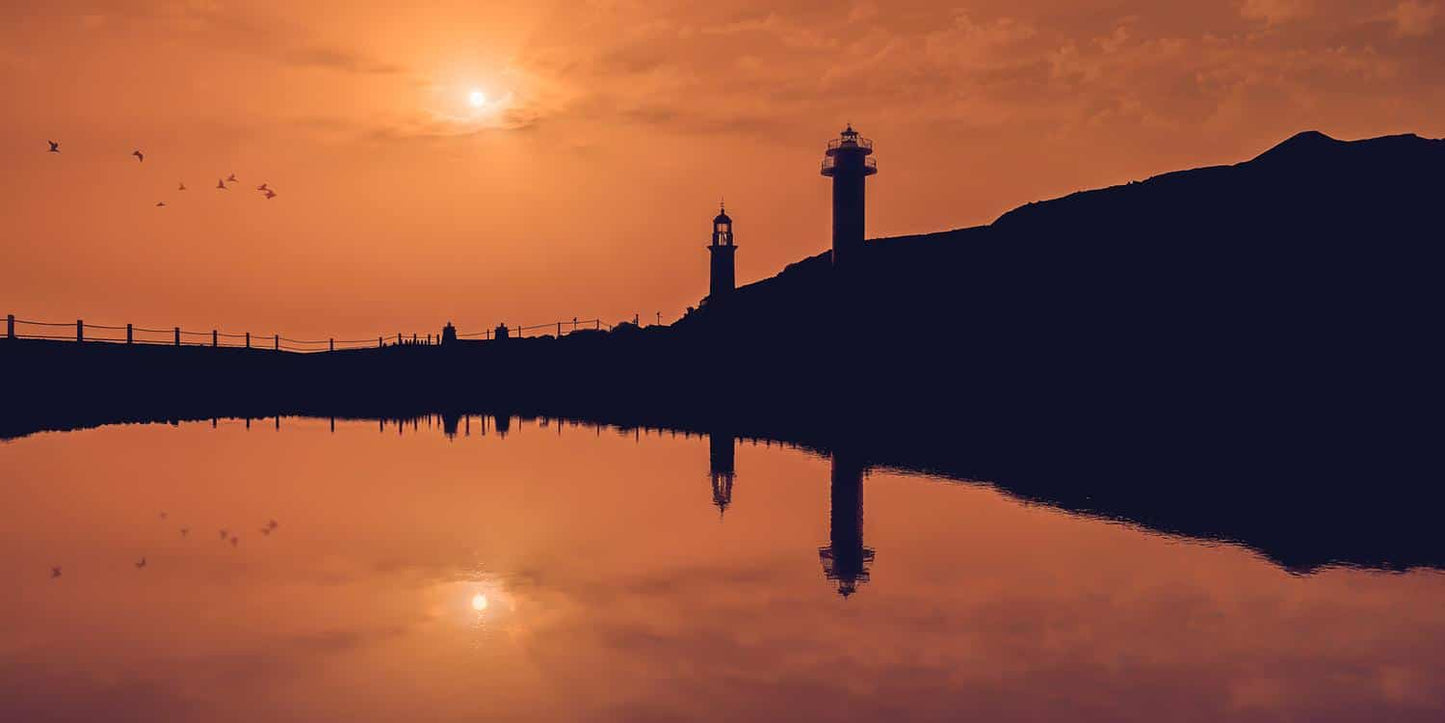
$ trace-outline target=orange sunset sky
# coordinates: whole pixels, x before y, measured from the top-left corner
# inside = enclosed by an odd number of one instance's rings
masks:
[[[0,6],[0,140],[6,156],[0,179],[0,312],[44,320],[345,337],[435,331],[449,319],[468,332],[503,321],[532,324],[564,318],[673,318],[706,293],[708,224],[722,195],[736,220],[739,282],[762,278],[829,245],[829,185],[817,172],[824,144],[848,120],[877,141],[880,174],[870,179],[869,236],[899,235],[981,224],[1025,202],[1187,167],[1244,160],[1303,128],[1350,138],[1405,132],[1445,136],[1445,0],[1221,0],[1217,2],[982,0],[951,2],[460,2],[95,2],[11,0]],[[269,202],[251,188],[264,181],[280,194]],[[213,187],[230,172],[241,180],[228,192]],[[61,141],[62,154],[46,154],[46,139]]]

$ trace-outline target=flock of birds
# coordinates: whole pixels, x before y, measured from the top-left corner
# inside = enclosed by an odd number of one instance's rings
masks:
[[[228,542],[233,547],[239,547],[240,537],[227,528],[222,528],[218,531],[220,541],[224,543]],[[275,519],[271,519],[259,530],[263,535],[269,536],[279,528],[279,524]],[[62,577],[63,573],[63,566],[51,566],[50,580]],[[148,565],[147,556],[142,556],[134,565],[137,570],[144,570]],[[188,538],[190,533],[190,527],[180,527],[179,531],[181,536]],[[169,518],[165,511],[159,513],[160,520],[164,521]]]
[[[225,177],[219,178],[215,187],[218,190],[231,190],[227,183],[239,183],[238,178],[234,172]],[[263,183],[254,188],[263,194],[265,199],[270,200],[278,195],[275,190],[269,187],[268,183]],[[48,152],[60,154],[60,143],[53,140],[48,140],[49,147]],[[130,155],[136,158],[138,163],[143,163],[145,159],[145,154],[137,148]],[[162,200],[156,202],[155,206],[159,208],[167,207],[167,203]],[[178,191],[186,191],[187,187],[183,181],[178,184]]]

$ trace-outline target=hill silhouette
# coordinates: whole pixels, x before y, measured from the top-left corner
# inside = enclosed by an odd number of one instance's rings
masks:
[[[1285,550],[1293,539],[1370,550],[1351,559],[1445,561],[1445,546],[1431,510],[1442,498],[1431,416],[1441,401],[1434,323],[1441,307],[1439,181],[1445,174],[1445,142],[1401,135],[1346,143],[1311,131],[1240,164],[1183,171],[1023,206],[982,227],[868,241],[858,274],[839,275],[826,253],[802,260],[666,327],[621,326],[615,332],[314,355],[8,341],[0,355],[24,383],[0,419],[6,432],[124,419],[288,414],[393,417],[422,411],[489,410],[701,429],[723,428],[830,449],[858,450],[867,460],[991,481],[1016,494],[1174,530],[1252,540],[1260,549]],[[1296,554],[1306,568],[1321,560]]]

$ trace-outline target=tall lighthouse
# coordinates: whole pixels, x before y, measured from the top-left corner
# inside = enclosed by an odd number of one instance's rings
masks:
[[[842,132],[839,138],[828,142],[821,168],[821,174],[833,180],[833,236],[832,249],[834,266],[847,269],[856,267],[863,250],[865,235],[865,178],[877,173],[876,159],[872,158],[873,144],[871,140],[862,137],[849,124]]]

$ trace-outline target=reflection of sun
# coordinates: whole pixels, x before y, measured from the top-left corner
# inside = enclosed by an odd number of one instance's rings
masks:
[[[471,600],[471,605],[473,609],[479,612],[487,609],[488,605],[488,601],[487,596],[481,593],[476,593]]]

